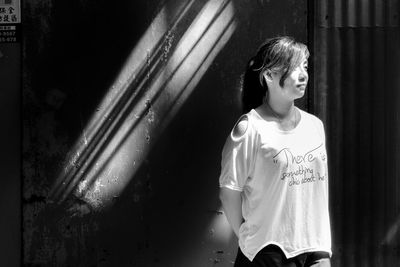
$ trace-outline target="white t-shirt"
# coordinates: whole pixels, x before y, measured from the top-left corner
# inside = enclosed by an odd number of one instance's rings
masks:
[[[328,207],[328,185],[327,158],[323,123],[317,117],[299,109],[301,117],[299,124],[291,131],[280,131],[275,123],[266,121],[254,110],[247,113],[248,125],[245,134],[237,138],[231,133],[226,142],[222,154],[222,167],[219,181],[221,187],[225,187],[242,192],[242,212],[244,221],[239,230],[239,245],[244,255],[252,261],[258,252],[264,247],[270,244],[278,245],[288,259],[305,252],[326,251],[331,255],[331,242],[330,223]]]

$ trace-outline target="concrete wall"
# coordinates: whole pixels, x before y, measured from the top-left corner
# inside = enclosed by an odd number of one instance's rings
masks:
[[[191,1],[119,1],[118,5],[105,1],[76,0],[66,1],[41,0],[37,1],[24,1],[23,102],[23,262],[29,266],[231,266],[236,254],[237,241],[229,231],[218,199],[218,177],[220,169],[220,153],[226,137],[240,113],[240,76],[249,57],[264,39],[279,34],[293,35],[302,42],[307,42],[307,1],[242,1],[194,1],[176,27],[172,27],[179,9]],[[172,64],[185,37],[195,33],[187,30],[208,5],[229,6],[233,11],[231,33],[217,50],[212,50],[194,75],[196,83],[191,80],[188,87],[191,93],[175,102],[171,100],[175,87],[165,78],[168,83],[157,100],[145,101],[151,92],[151,83]],[[146,55],[147,62],[133,79],[124,65],[152,23],[150,30],[151,39],[166,27],[159,46],[161,52]],[[87,145],[86,132],[96,114],[103,114],[115,97],[109,94],[114,88],[117,93],[129,91],[114,115],[100,115],[102,135],[98,138],[93,134]],[[95,147],[99,142],[100,152],[111,150],[114,140],[129,122],[135,121],[135,109],[143,106],[136,132],[129,128],[113,159],[103,161],[104,152],[91,159]],[[144,100],[129,102],[140,89]],[[153,23],[164,7],[163,23]],[[93,186],[83,193],[79,190],[89,183]],[[86,144],[87,150],[80,151],[79,144]],[[107,118],[118,123],[108,125]],[[193,63],[197,65],[196,58],[188,57]],[[171,115],[164,115],[171,108]],[[134,154],[138,146],[141,152]]]

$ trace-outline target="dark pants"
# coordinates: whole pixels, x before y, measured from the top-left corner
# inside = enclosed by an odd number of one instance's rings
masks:
[[[330,263],[329,254],[326,252],[314,252],[304,253],[292,258],[287,259],[282,251],[278,246],[272,245],[268,245],[261,250],[255,257],[252,262],[245,256],[239,248],[235,262],[234,267],[312,267],[330,267]]]

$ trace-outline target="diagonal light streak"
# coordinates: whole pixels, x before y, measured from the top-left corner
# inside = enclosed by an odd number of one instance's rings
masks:
[[[118,109],[116,116],[112,118],[108,118],[109,122],[104,128],[106,132],[99,137],[103,140],[100,140],[94,144],[94,149],[91,149],[88,158],[83,158],[82,162],[83,167],[78,163],[78,167],[79,173],[76,175],[71,175],[70,182],[64,186],[63,190],[58,190],[62,192],[61,202],[71,192],[81,178],[82,177],[86,176],[87,172],[98,165],[97,159],[98,159],[103,151],[109,144],[111,138],[109,137],[114,137],[120,129],[119,125],[123,122],[130,113],[130,111],[133,107],[139,103],[141,98],[143,97],[141,93],[147,91],[140,87],[140,86],[144,86],[142,82],[137,90],[139,90],[139,94],[135,94],[134,96],[127,99],[124,103],[122,107]],[[176,27],[177,23],[182,17],[181,15],[176,21],[172,27]],[[157,77],[160,73],[151,73],[151,76]],[[187,12],[188,8],[192,5],[190,4],[185,8],[184,12]],[[86,180],[85,181],[86,184],[91,185],[90,181]],[[135,115],[136,119],[142,116],[142,113],[141,115]],[[160,62],[158,59],[156,63]],[[140,78],[139,81],[143,81]],[[157,49],[158,51],[162,49]],[[189,2],[192,3],[193,1]]]
[[[84,199],[94,207],[103,207],[109,205],[114,197],[118,197],[137,170],[149,152],[153,142],[157,138],[192,92],[215,58],[231,37],[236,27],[233,4],[229,1],[211,0],[203,8],[184,35],[174,51],[165,68],[160,69],[155,78],[143,95],[134,105],[128,103],[122,113],[129,112],[119,127],[113,127],[118,130],[109,136],[113,137],[105,146],[101,147],[101,153],[94,165],[87,169],[83,179],[79,184],[76,195]],[[76,179],[64,193],[64,198],[73,188]]]
[[[158,133],[168,124],[169,120],[162,119],[162,123],[151,124],[146,122],[138,124],[132,133],[126,134],[127,138],[123,142],[123,146],[117,145],[119,137],[115,138],[115,143],[110,145],[109,151],[105,151],[109,158],[107,162],[102,163],[103,168],[101,172],[94,172],[93,178],[98,177],[93,187],[86,191],[82,197],[96,205],[103,205],[113,199],[113,197],[118,196],[134,174],[146,156],[151,146],[144,141],[146,135],[155,138],[156,134],[152,131],[156,128]],[[210,29],[204,37],[203,41],[199,43],[197,48],[192,50],[192,54],[182,63],[177,63],[171,59],[171,63],[168,67],[175,67],[174,64],[179,66],[178,70],[171,71],[175,74],[172,79],[166,78],[170,81],[161,92],[163,101],[155,101],[152,107],[155,114],[163,114],[163,110],[168,107],[177,100],[183,89],[187,88],[186,93],[182,95],[182,100],[189,95],[205,72],[219,51],[232,34],[235,27],[234,23],[230,24],[233,17],[232,10],[228,8],[221,17]],[[174,107],[169,119],[172,117],[173,112],[177,111],[183,103],[180,101]],[[215,50],[207,47],[221,38],[218,45],[214,46]],[[218,33],[223,32],[228,25],[231,25],[222,37]],[[148,99],[152,99],[153,96],[147,95]],[[120,131],[120,135],[124,135],[124,131]],[[170,99],[170,101],[165,101],[165,99]],[[151,93],[156,90],[150,90]],[[231,13],[231,17],[227,15]],[[113,147],[117,147],[116,151]]]
[[[164,24],[166,13],[165,7],[158,14],[129,57],[123,69],[110,89],[107,95],[97,109],[98,110],[102,110],[102,112],[96,112],[85,129],[82,135],[72,149],[70,155],[68,155],[69,161],[64,170],[57,179],[52,191],[51,194],[55,199],[59,195],[69,181],[76,172],[73,168],[77,169],[82,167],[81,162],[82,160],[90,160],[90,158],[87,159],[81,156],[87,151],[91,152],[88,146],[88,140],[94,141],[101,131],[100,126],[109,124],[107,122],[116,103],[120,100],[128,85],[130,80],[136,77],[141,66],[146,65],[146,58],[144,57],[147,53],[146,49],[154,50],[156,45],[161,39],[166,30]],[[127,66],[132,66],[130,75]],[[95,146],[98,142],[91,142],[91,145]],[[134,63],[136,62],[141,62],[140,64]]]
[[[166,11],[164,6],[151,24],[126,62],[124,67],[106,96],[96,110],[101,110],[101,112],[96,112],[68,156],[69,160],[64,170],[58,177],[50,195],[52,199],[56,199],[61,192],[75,183],[79,176],[84,174],[85,170],[90,166],[87,163],[92,161],[96,154],[94,151],[103,143],[107,136],[116,124],[116,118],[121,112],[121,103],[118,107],[118,103],[124,102],[124,98],[130,97],[131,100],[140,94],[140,90],[131,91],[137,88],[140,89],[143,82],[143,75],[149,75],[154,69],[156,64],[159,64],[160,57],[154,59],[155,56],[160,54],[160,50],[164,47],[163,42],[167,30],[165,26],[166,16]],[[169,31],[172,31],[183,18],[195,1],[191,0],[174,8],[175,11],[169,15],[175,18]],[[152,60],[157,62],[151,66],[151,69],[146,68]],[[132,85],[135,81],[139,81],[139,86]]]
[[[167,110],[161,113],[166,114],[164,122],[168,122],[173,118],[190,95],[205,73],[212,63],[215,58],[229,40],[233,33],[236,27],[236,21],[228,9],[218,18],[224,21],[229,20],[226,26],[225,25],[217,21],[217,26],[225,26],[222,30],[222,33],[220,27],[213,27],[208,34],[210,36],[216,36],[217,42],[211,38],[204,38],[200,44],[196,47],[200,51],[194,51],[195,54],[201,54],[200,47],[211,47],[209,52],[195,71],[193,75],[187,80],[185,85],[181,91],[177,93],[174,102],[169,105]],[[199,58],[194,56],[188,59],[185,63],[189,66],[194,65]],[[176,88],[174,84],[179,82],[177,81],[172,81],[171,90]],[[175,77],[183,77],[182,73],[177,73]],[[181,72],[185,71],[186,66],[182,66],[180,70]],[[164,128],[166,124],[161,127]]]

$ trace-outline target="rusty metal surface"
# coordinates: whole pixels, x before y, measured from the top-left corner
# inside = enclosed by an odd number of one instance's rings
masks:
[[[331,215],[333,235],[333,266],[399,266],[400,262],[400,182],[400,171],[399,167],[400,157],[400,100],[399,95],[400,51],[400,30],[398,20],[399,1],[314,1],[316,5],[316,18],[314,46],[315,79],[314,106],[316,114],[324,120],[327,134],[330,169]]]

